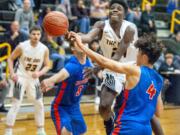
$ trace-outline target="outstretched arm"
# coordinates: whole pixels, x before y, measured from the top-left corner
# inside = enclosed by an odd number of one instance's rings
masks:
[[[94,52],[88,48],[83,45],[81,41],[81,39],[79,35],[73,32],[71,32],[70,35],[74,38],[75,38],[77,44],[75,45],[78,45],[91,59],[97,62],[97,64],[98,64],[102,67],[107,68],[115,72],[116,72],[128,75],[133,75],[138,74],[136,73],[140,70],[137,70],[137,66],[129,64],[128,64],[117,62],[113,60],[106,58],[103,56],[99,54]]]
[[[122,56],[126,53],[128,48],[133,41],[134,41],[135,29],[133,27],[129,26],[129,28],[128,26],[125,32],[125,34],[122,41],[118,47],[117,52],[116,50],[114,57],[113,55],[112,59],[117,61],[121,59]]]
[[[69,77],[69,74],[66,69],[62,68],[64,69],[61,70],[57,73],[51,77],[46,79],[41,82],[41,88],[43,92],[45,92],[49,90],[53,87],[55,83],[61,82]]]
[[[82,34],[81,37],[83,43],[90,43],[96,38],[100,39],[102,34],[102,30],[104,26],[104,22],[100,21],[98,23],[97,21],[90,32],[86,34]]]

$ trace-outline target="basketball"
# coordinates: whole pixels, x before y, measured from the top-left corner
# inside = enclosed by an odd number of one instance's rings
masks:
[[[46,33],[47,33],[52,36],[60,36],[65,34],[68,30],[69,24],[67,16],[61,12],[57,11],[53,11],[49,13],[45,16],[45,17],[43,21],[43,27]]]

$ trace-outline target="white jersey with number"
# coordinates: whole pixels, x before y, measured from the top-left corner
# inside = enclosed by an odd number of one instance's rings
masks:
[[[138,39],[136,38],[137,36],[137,30],[134,25],[134,24],[125,20],[123,20],[122,25],[119,31],[120,33],[120,37],[118,37],[110,25],[109,20],[107,20],[106,19],[105,24],[103,31],[102,37],[100,43],[100,47],[103,53],[103,57],[104,56],[111,59],[112,58],[114,54],[124,37],[125,32],[128,26],[132,26],[130,27],[135,28],[135,35],[134,39]]]
[[[32,73],[36,71],[38,71],[42,68],[44,60],[45,53],[47,49],[47,47],[43,44],[40,42],[38,43],[36,47],[34,47],[30,44],[30,40],[26,40],[28,41],[23,41],[25,42],[20,43],[20,47],[22,51],[22,53],[18,61],[19,61],[17,69],[17,75],[22,77],[31,78],[32,80]]]
[[[122,62],[126,62],[135,61],[136,59],[136,54],[137,50],[135,48],[133,44],[138,37],[137,36],[137,30],[136,26],[132,23],[125,20],[123,20],[121,27],[119,31],[120,33],[120,37],[118,37],[110,25],[109,20],[106,20],[105,23],[102,36],[100,43],[100,47],[104,56],[111,59],[115,53],[115,52],[120,45],[124,38],[125,32],[128,26],[130,26],[135,29],[134,41],[128,48],[126,53],[126,57],[122,56],[120,60],[118,61]],[[118,93],[120,93],[122,90],[123,89],[126,78],[125,79],[125,74],[116,73],[107,69],[106,68],[103,72],[103,81],[102,85],[105,85]]]

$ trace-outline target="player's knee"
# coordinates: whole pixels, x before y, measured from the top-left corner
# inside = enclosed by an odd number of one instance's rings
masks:
[[[100,104],[99,107],[99,112],[101,116],[104,120],[108,119],[109,114],[111,111],[111,107],[109,105],[105,104]]]
[[[13,99],[12,107],[16,113],[17,112],[18,112],[19,109],[21,104],[21,100]]]
[[[72,135],[72,133],[68,131],[64,126],[61,131],[61,135]]]

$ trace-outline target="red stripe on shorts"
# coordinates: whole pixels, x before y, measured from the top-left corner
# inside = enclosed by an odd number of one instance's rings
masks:
[[[115,124],[118,126],[116,128],[116,125],[113,131],[112,135],[118,135],[120,132],[121,126],[120,128],[121,120],[120,122],[123,113],[126,106],[126,105],[128,98],[129,94],[129,90],[124,90],[124,98],[123,103],[120,109],[119,108],[118,117]]]
[[[62,83],[59,94],[58,95],[56,98],[53,106],[54,110],[55,119],[56,127],[56,131],[58,135],[61,135],[61,122],[60,115],[58,111],[58,106],[61,101],[65,91],[67,84],[67,82],[62,82]]]

